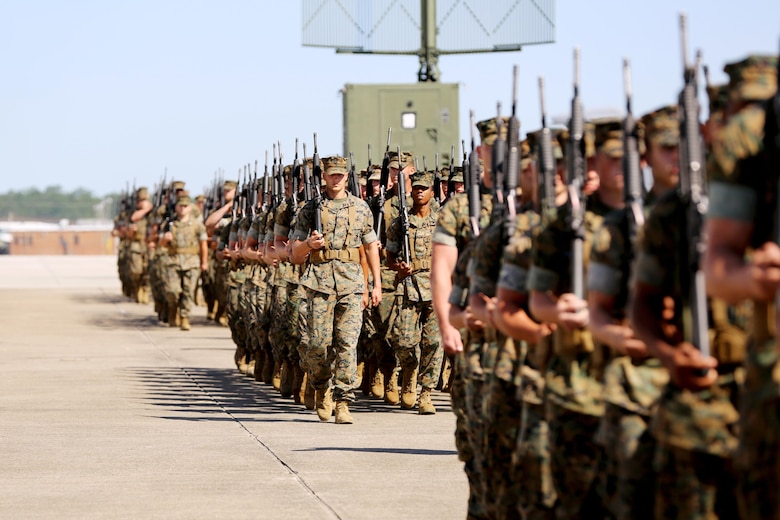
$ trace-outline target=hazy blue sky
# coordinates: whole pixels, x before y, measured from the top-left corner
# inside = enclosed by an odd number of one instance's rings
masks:
[[[321,155],[342,152],[342,105],[339,91],[345,83],[406,83],[416,81],[417,57],[336,55],[333,50],[301,46],[301,5],[300,1],[196,0],[0,0],[0,192],[58,184],[68,191],[82,186],[100,195],[121,189],[127,181],[153,186],[167,166],[169,175],[186,181],[192,192],[200,192],[220,167],[232,176],[242,164],[262,158],[273,141],[281,140],[290,159],[295,136],[309,141],[317,130]],[[776,0],[653,0],[558,0],[556,7],[556,44],[528,46],[521,52],[441,57],[441,81],[460,84],[461,136],[468,132],[467,110],[474,109],[479,120],[494,115],[497,100],[509,107],[512,64],[519,65],[519,112],[523,131],[539,128],[537,77],[546,77],[548,113],[555,115],[567,114],[571,93],[573,47],[582,47],[582,95],[586,110],[623,107],[622,58],[631,58],[636,115],[674,101],[682,83],[678,27],[679,10],[688,12],[690,49],[701,48],[716,83],[725,81],[722,65],[753,52],[776,53],[780,39],[780,2]]]

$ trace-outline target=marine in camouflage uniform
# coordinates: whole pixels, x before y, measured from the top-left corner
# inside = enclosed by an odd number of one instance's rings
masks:
[[[418,381],[421,387],[418,410],[423,415],[435,414],[436,410],[431,400],[431,392],[438,383],[443,357],[439,327],[433,308],[430,286],[431,240],[436,223],[437,212],[431,209],[433,175],[425,172],[411,174],[413,207],[408,216],[408,238],[410,246],[410,264],[406,264],[401,257],[404,237],[400,215],[392,221],[387,231],[387,266],[398,272],[393,313],[389,330],[390,341],[402,370],[402,385],[401,406],[408,409],[413,407],[417,398],[416,390]]]
[[[148,188],[142,187],[136,190],[136,206],[130,218],[130,240],[129,271],[132,295],[137,303],[149,303],[149,292],[148,251],[146,242],[147,238],[147,216],[153,208],[149,199]]]
[[[668,373],[658,360],[649,354],[644,343],[637,338],[627,322],[626,309],[634,248],[630,234],[631,211],[625,208],[606,215],[594,241],[588,275],[588,296],[591,319],[590,327],[594,337],[606,351],[607,362],[604,371],[604,393],[605,411],[598,437],[604,449],[605,460],[607,505],[615,518],[652,518],[655,498],[655,473],[652,468],[656,442],[649,430],[651,414],[668,379]],[[678,165],[679,122],[676,105],[663,107],[644,116],[641,120],[649,164],[653,167],[654,187],[645,200],[645,212],[649,212],[650,204],[679,181]]]
[[[484,482],[481,474],[483,455],[479,441],[480,436],[481,412],[475,408],[475,393],[471,384],[474,377],[481,378],[481,367],[466,361],[478,361],[473,356],[467,360],[467,345],[481,345],[484,341],[483,324],[474,320],[468,307],[469,278],[466,272],[470,256],[469,245],[475,236],[469,219],[468,198],[467,193],[461,193],[448,200],[440,210],[433,238],[431,282],[433,302],[442,335],[442,343],[446,354],[451,357],[453,375],[450,391],[452,409],[456,416],[455,445],[469,482],[468,518],[483,518],[485,514],[484,499]],[[492,184],[490,176],[483,168],[480,187],[481,208],[477,226],[483,230],[489,223],[493,200],[491,193]],[[494,120],[486,120],[478,125],[482,142],[479,150],[480,156],[490,156],[491,148],[497,137],[497,126]]]
[[[559,518],[598,517],[604,515],[604,476],[601,470],[602,448],[595,439],[604,410],[602,391],[603,350],[597,349],[589,330],[584,329],[589,319],[586,301],[572,293],[572,275],[571,256],[574,233],[571,226],[571,201],[558,207],[557,215],[544,225],[536,241],[532,266],[528,276],[531,312],[539,319],[559,326],[553,334],[553,353],[545,374],[546,411],[550,432],[550,446],[555,487],[559,492],[556,514]],[[621,178],[622,133],[619,119],[594,120],[595,148],[594,162],[600,178],[599,190],[588,198],[584,218],[584,277],[587,277],[589,254],[594,232],[598,229],[604,216],[624,203]],[[562,169],[559,164],[556,185],[561,185]]]
[[[176,219],[170,224],[170,228],[161,239],[161,246],[168,247],[168,251],[170,260],[166,275],[166,293],[169,309],[178,309],[180,320],[181,330],[190,330],[189,318],[194,297],[194,293],[201,270],[206,268],[207,256],[207,235],[205,227],[201,221],[193,219],[190,214],[191,199],[186,195],[181,195],[176,201]],[[175,326],[175,320],[173,324],[169,315],[169,325]]]
[[[231,225],[231,211],[237,187],[236,181],[228,180],[224,182],[222,190],[224,195],[225,202],[223,206],[212,211],[205,220],[207,232],[211,234],[214,244],[214,264],[213,287],[216,299],[216,311],[213,320],[224,326],[228,326],[226,313],[227,289],[227,280],[228,272],[224,250],[229,244],[229,231],[224,230]]]
[[[746,371],[740,413],[739,447],[736,456],[736,465],[739,478],[740,517],[745,518],[777,518],[780,513],[780,423],[777,412],[780,407],[780,373],[776,335],[778,315],[773,305],[776,299],[780,249],[777,244],[777,173],[780,169],[780,144],[777,140],[778,125],[777,82],[777,56],[750,56],[743,61],[727,65],[725,69],[729,76],[728,105],[722,118],[708,129],[712,140],[708,171],[711,176],[709,211],[705,229],[710,243],[703,262],[709,294],[733,302],[750,302],[754,310],[745,362]]]
[[[294,235],[293,262],[309,255],[300,284],[307,288],[309,349],[306,358],[309,371],[308,376],[316,391],[316,407],[320,420],[328,421],[332,413],[331,379],[333,383],[332,395],[335,399],[336,423],[347,424],[354,422],[349,410],[349,403],[355,399],[354,391],[357,381],[357,346],[362,320],[363,300],[366,290],[363,270],[360,264],[359,246],[364,245],[371,271],[375,280],[380,278],[378,247],[371,211],[365,202],[346,191],[347,172],[346,161],[343,157],[333,156],[323,159],[323,178],[326,184],[321,203],[322,231],[314,229],[315,204],[312,200],[300,210]],[[371,296],[373,306],[381,302],[381,287],[374,287]]]

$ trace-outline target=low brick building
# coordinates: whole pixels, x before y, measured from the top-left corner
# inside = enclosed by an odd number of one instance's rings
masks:
[[[65,221],[59,223],[33,222],[11,222],[0,222],[0,230],[8,242],[8,253],[12,255],[87,255],[116,254],[116,245],[115,240],[111,235],[112,223],[108,222],[82,223],[71,224]]]

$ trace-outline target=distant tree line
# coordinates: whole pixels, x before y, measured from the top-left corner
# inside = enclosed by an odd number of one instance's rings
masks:
[[[96,207],[104,198],[99,198],[83,188],[70,192],[64,192],[60,186],[50,186],[41,191],[35,187],[20,191],[9,191],[0,195],[0,220],[29,220],[58,221],[62,219],[74,220],[81,219],[93,219],[97,217]],[[114,201],[112,206],[116,204],[117,195],[109,195]],[[113,206],[109,211],[108,216],[113,216]]]

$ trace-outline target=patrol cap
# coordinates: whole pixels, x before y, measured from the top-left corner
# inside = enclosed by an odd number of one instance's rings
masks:
[[[492,145],[496,140],[498,136],[497,123],[496,118],[492,118],[476,123],[480,136],[481,143],[488,145]],[[502,120],[502,130],[501,135],[505,139],[507,131],[509,118],[505,116],[501,118]]]
[[[348,174],[347,164],[347,160],[343,157],[336,155],[332,156],[326,157],[322,159],[323,167],[323,175],[343,174]]]
[[[237,186],[237,182],[232,180],[226,180],[223,185],[223,192],[227,192],[236,188]]]
[[[641,121],[644,131],[645,144],[649,147],[650,143],[655,143],[665,146],[675,146],[679,144],[679,111],[677,105],[667,105],[642,116]]]
[[[185,181],[172,181],[171,184],[171,189],[174,191],[180,190],[184,189],[185,185]]]
[[[593,121],[594,125],[595,139],[595,148],[596,152],[601,153],[613,158],[623,157],[623,141],[622,120],[619,118],[601,118]]]
[[[205,195],[201,194],[199,194],[195,199],[196,202],[201,202],[205,201],[206,198]]]
[[[447,180],[451,180],[453,182],[458,182],[463,183],[464,181],[463,170],[462,166],[454,166],[452,169],[453,175],[452,173],[452,178]]]
[[[565,131],[567,136],[569,134],[565,129],[557,128],[550,129],[553,155],[556,160],[560,160],[564,158],[562,143],[566,139],[561,137]],[[541,136],[542,129],[527,133],[525,142],[528,147],[528,157],[522,156],[523,152],[521,147],[521,167],[526,167],[528,163],[522,163],[522,159],[530,159],[532,154],[538,154],[538,147]]]
[[[368,178],[369,181],[375,181],[373,180],[380,181],[381,179],[381,165],[377,164],[373,164],[375,165],[372,165],[370,174]]]
[[[188,206],[192,204],[192,201],[188,193],[184,192],[182,192],[178,197],[176,203],[178,205],[184,206]]]
[[[415,172],[410,176],[411,180],[412,186],[422,186],[428,188],[432,187],[434,183],[434,175],[429,172]]]
[[[147,187],[139,187],[136,191],[136,196],[138,200],[145,200],[149,198],[149,192]]]
[[[360,174],[358,178],[358,182],[360,186],[366,186],[367,184],[367,170],[365,169],[361,169]]]
[[[726,64],[724,70],[729,76],[729,96],[732,101],[760,101],[765,100],[773,96],[777,89],[777,63],[778,57],[774,55],[751,55],[738,62]]]
[[[409,151],[402,151],[401,154],[400,161],[399,163],[398,151],[389,151],[388,153],[389,161],[388,165],[390,168],[403,169],[407,167],[408,165],[413,164],[414,158],[414,154]]]
[[[528,137],[520,143],[520,151],[521,155],[520,160],[520,166],[521,170],[525,170],[530,164],[532,160],[531,146],[530,146]]]
[[[290,165],[286,165],[283,169],[282,174],[285,179],[290,179],[292,176],[292,166],[290,163]]]

